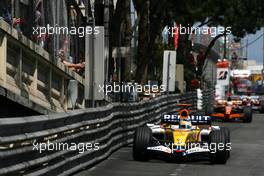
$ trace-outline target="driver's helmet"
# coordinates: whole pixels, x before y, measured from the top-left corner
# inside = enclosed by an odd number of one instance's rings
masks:
[[[229,105],[229,106],[233,104],[232,99],[230,96],[227,98],[227,105]]]
[[[232,98],[229,96],[227,99],[228,102],[232,101]]]
[[[249,95],[246,99],[248,100],[246,101],[250,101],[251,99],[251,97]]]
[[[179,128],[182,129],[191,129],[192,127],[192,126],[191,122],[187,119],[181,119],[179,123]]]

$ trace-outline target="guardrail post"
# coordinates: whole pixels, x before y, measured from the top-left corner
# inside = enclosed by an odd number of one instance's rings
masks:
[[[60,93],[61,91],[60,98],[60,102],[62,105],[65,111],[66,109],[67,111],[67,102],[65,100],[65,81],[64,77],[62,77],[61,82],[62,83],[61,85],[61,89]]]
[[[48,77],[48,98],[51,103],[52,97],[52,70],[53,69],[49,68]]]
[[[7,65],[6,67],[7,55],[7,36],[2,33],[1,32],[0,30],[0,83],[1,81],[3,86],[4,85],[5,87],[6,81],[6,73]]]
[[[18,66],[17,70],[18,68],[17,72],[18,70],[17,75],[17,79],[20,90],[22,87],[22,57],[23,59],[22,53],[22,49],[23,48],[19,47],[19,55]]]
[[[34,94],[37,95],[37,91],[38,79],[38,60],[36,57],[35,62],[35,66],[33,76],[33,86]]]

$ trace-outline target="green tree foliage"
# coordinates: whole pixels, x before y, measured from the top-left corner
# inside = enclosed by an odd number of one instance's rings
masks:
[[[216,26],[220,25],[225,27],[230,26],[232,31],[232,34],[238,38],[244,37],[247,33],[254,33],[263,25],[264,9],[264,5],[263,0],[227,0],[229,1],[221,0],[180,0],[168,0],[164,1],[152,0],[133,0],[138,16],[138,28],[138,39],[137,68],[135,77],[138,82],[144,83],[148,77],[147,77],[149,65],[153,65],[153,60],[157,60],[155,56],[159,56],[161,55],[154,51],[160,43],[160,35],[165,25],[172,25],[173,21],[184,26],[191,26],[195,23],[200,22],[201,25]],[[191,47],[188,35],[181,35],[179,39],[179,47],[177,51],[177,61],[185,65],[186,73],[186,79],[189,79],[193,75],[189,69],[189,63],[186,59],[191,49]],[[207,55],[217,39],[223,36],[217,36],[208,47]],[[161,62],[157,62],[158,65]]]

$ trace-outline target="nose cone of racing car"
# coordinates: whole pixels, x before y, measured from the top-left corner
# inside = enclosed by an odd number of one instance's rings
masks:
[[[185,145],[188,139],[189,134],[189,130],[185,131],[180,130],[176,130],[173,132],[174,144],[175,145],[181,145],[181,146]]]

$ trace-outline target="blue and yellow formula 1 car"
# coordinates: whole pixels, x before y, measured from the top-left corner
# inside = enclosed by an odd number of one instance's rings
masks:
[[[133,159],[140,161],[146,161],[153,158],[157,158],[173,160],[191,159],[196,156],[208,159],[211,163],[220,164],[225,164],[229,157],[231,146],[229,129],[211,125],[211,116],[191,115],[188,109],[183,108],[178,114],[165,115],[163,116],[160,123],[156,124],[147,124],[146,126],[137,128],[134,135],[133,150]],[[185,107],[188,105],[180,105]]]

